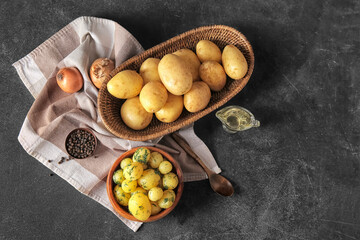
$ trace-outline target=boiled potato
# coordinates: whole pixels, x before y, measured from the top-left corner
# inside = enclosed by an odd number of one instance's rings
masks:
[[[153,168],[158,168],[160,164],[163,160],[163,156],[158,152],[151,152],[150,158],[148,164],[149,162],[149,165]]]
[[[133,162],[131,158],[126,158],[122,160],[120,164],[121,169],[123,169],[128,165],[129,165]]]
[[[122,182],[121,186],[124,191],[124,192],[129,193],[135,191],[135,190],[137,187],[137,182],[136,180],[132,180],[126,179]]]
[[[193,113],[201,110],[205,108],[208,104],[210,100],[211,96],[211,92],[209,87],[205,82],[201,81],[196,81],[198,82],[194,82],[192,87],[191,90],[184,95],[184,106],[188,111]]]
[[[132,162],[131,164],[125,167],[123,171],[123,176],[124,174],[125,179],[132,180],[136,180],[140,178],[142,176],[143,172],[143,168],[141,163],[137,162]]]
[[[137,96],[140,92],[142,88],[143,84],[143,80],[141,76],[135,71],[131,70],[125,70],[116,74],[107,84],[107,89],[110,94],[117,98],[123,99],[127,99],[130,98]]]
[[[219,91],[225,86],[226,82],[226,74],[222,66],[218,62],[214,61],[206,61],[201,64],[201,65],[199,69],[200,78],[209,86],[212,91]]]
[[[158,111],[155,114],[156,118],[162,122],[169,123],[174,121],[179,118],[183,110],[184,105],[183,102],[183,96],[179,96],[168,93],[168,97],[166,102],[164,106]]]
[[[147,112],[153,113],[159,111],[165,104],[167,100],[168,96],[167,90],[161,82],[157,81],[153,81],[148,83],[142,88],[142,89],[139,96],[140,101],[142,105]]]
[[[125,179],[124,175],[123,174],[123,169],[118,169],[118,170],[114,172],[113,177],[114,184],[115,183],[119,185],[121,185],[121,184]]]
[[[144,85],[152,81],[161,81],[158,72],[158,65],[160,61],[160,59],[156,58],[147,58],[141,65],[139,70],[140,74],[143,79],[144,83],[143,83]]]
[[[137,193],[135,194],[134,194],[130,197],[128,205],[129,205],[129,212],[137,219],[141,221],[145,221],[146,220],[150,217],[151,213],[151,204],[149,199],[148,198],[148,197],[141,193]]]
[[[172,165],[169,161],[165,160],[166,161],[162,161],[159,166],[158,168],[161,174],[165,174],[169,173],[172,169]]]
[[[164,209],[170,208],[173,204],[175,200],[175,196],[176,196],[174,191],[172,190],[165,190],[162,197],[158,202],[159,206]],[[129,203],[130,205],[130,200]]]
[[[178,179],[177,175],[171,172],[166,174],[163,177],[163,188],[166,189],[175,189],[177,187],[178,183]]]
[[[179,56],[172,54],[166,54],[160,61],[158,66],[158,70],[161,81],[169,92],[175,95],[182,95],[189,91],[192,85],[192,77],[190,69],[188,69],[186,64]]]
[[[160,174],[157,174],[154,169],[148,169],[144,171],[142,175],[138,180],[138,184],[143,188],[146,190],[149,190],[154,187],[157,187],[160,181]]]
[[[139,147],[134,153],[132,158],[134,162],[138,162],[143,164],[147,164],[151,157],[151,152],[148,148],[144,147]]]
[[[150,189],[148,193],[148,197],[150,201],[157,201],[161,198],[163,194],[163,190],[159,187],[154,187]]]
[[[173,53],[174,54],[178,56],[184,60],[191,72],[193,81],[195,81],[200,80],[199,75],[199,68],[201,63],[197,56],[192,50],[188,49],[180,49]]]
[[[155,215],[159,213],[161,210],[161,209],[157,202],[154,202],[150,201],[151,203],[151,215]]]
[[[150,123],[152,119],[153,115],[153,114],[146,111],[143,107],[140,102],[139,97],[132,97],[134,98],[127,99],[123,104],[121,108],[121,117],[123,121],[126,125],[132,129],[136,130],[140,130],[146,128]]]
[[[124,206],[128,206],[128,203],[130,198],[130,194],[125,192],[121,187],[122,186],[116,185],[114,188],[114,195],[116,200],[120,205]]]
[[[144,194],[144,195],[148,196],[148,192],[144,189],[141,187],[137,187],[132,193],[131,191],[131,196],[136,193],[140,193],[139,192]]]
[[[224,69],[227,75],[231,78],[235,80],[238,80],[243,78],[246,74],[248,70],[248,65],[246,60],[244,56],[240,50],[236,47],[232,45],[227,45],[224,49],[222,55],[222,61]]]
[[[196,46],[196,53],[200,61],[203,62],[211,60],[221,63],[222,59],[222,56],[221,51],[217,45],[211,41],[207,40],[202,40],[198,42]]]

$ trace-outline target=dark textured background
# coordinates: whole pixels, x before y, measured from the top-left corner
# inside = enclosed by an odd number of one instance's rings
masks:
[[[0,1],[1,83],[1,95],[0,239],[225,239],[360,239],[360,125],[360,79],[360,4],[359,0],[317,1],[280,0],[232,1],[132,1],[20,1]],[[76,18],[83,15],[101,17],[114,20],[131,32],[146,49],[195,27],[213,24],[225,24],[236,28],[248,37],[254,49],[256,62],[253,75],[245,89],[225,105],[236,104],[249,108],[261,122],[261,127],[232,135],[225,133],[213,113],[196,122],[195,130],[209,147],[223,171],[223,175],[231,179],[236,189],[235,195],[227,198],[214,194],[206,181],[186,183],[183,197],[173,213],[160,221],[143,225],[137,233],[133,233],[108,210],[80,193],[56,175],[49,177],[50,171],[36,160],[26,154],[17,141],[17,136],[23,121],[33,101],[32,97],[20,80],[11,64],[28,53],[60,29]]]

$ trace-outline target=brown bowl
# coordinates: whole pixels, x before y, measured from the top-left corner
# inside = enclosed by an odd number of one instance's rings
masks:
[[[128,209],[118,204],[113,193],[113,191],[115,184],[112,179],[112,177],[115,171],[120,168],[120,164],[122,160],[133,155],[136,150],[141,147],[136,147],[122,154],[113,164],[108,174],[106,183],[107,189],[107,194],[110,201],[115,211],[125,218],[134,221],[142,222],[134,217],[133,215],[129,213]],[[146,146],[150,151],[156,151],[162,154],[164,158],[171,162],[174,167],[172,171],[178,176],[179,183],[176,189],[174,189],[176,196],[175,200],[173,204],[170,208],[162,210],[161,212],[155,215],[149,217],[145,222],[150,222],[158,220],[164,217],[170,213],[174,209],[178,203],[181,197],[183,190],[184,183],[183,182],[183,174],[179,164],[173,157],[164,151],[158,148]]]
[[[253,50],[249,42],[244,35],[235,29],[227,26],[219,25],[213,25],[194,29],[179,35],[164,42],[136,56],[131,58],[113,70],[103,83],[99,91],[98,98],[98,107],[99,113],[106,128],[112,133],[118,137],[131,140],[139,141],[143,141],[156,138],[173,132],[197,120],[223,105],[243,89],[249,80],[254,68],[254,55]],[[125,125],[121,118],[120,111],[121,106],[124,100],[118,99],[112,96],[107,90],[107,82],[114,76],[121,71],[126,69],[138,71],[143,61],[150,57],[161,58],[165,55],[176,51],[182,48],[188,48],[194,51],[197,43],[201,40],[212,40],[221,50],[227,45],[232,44],[239,48],[246,58],[248,65],[248,71],[244,78],[236,81],[228,78],[225,86],[220,92],[212,92],[211,100],[205,109],[195,113],[190,113],[184,109],[180,117],[175,121],[171,123],[164,123],[157,120],[155,116],[149,126],[142,130],[135,130],[131,129]]]
[[[86,128],[77,128],[73,130],[67,135],[65,142],[65,148],[68,154],[72,157],[78,159],[83,159],[89,157],[93,155],[96,149],[97,145],[97,139],[94,133],[90,130]],[[71,135],[78,130],[87,132],[87,133],[91,134],[94,138],[94,149],[88,155],[84,157],[80,157],[76,156],[69,151],[67,144]]]

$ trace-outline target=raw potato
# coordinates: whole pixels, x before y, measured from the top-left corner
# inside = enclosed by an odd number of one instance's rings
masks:
[[[179,118],[183,110],[184,106],[183,100],[183,96],[179,96],[168,93],[168,96],[167,101],[163,107],[158,111],[155,114],[156,118],[162,122],[169,123],[174,121]]]
[[[141,163],[137,162],[132,162],[131,164],[125,167],[123,171],[123,176],[124,174],[125,179],[132,180],[136,180],[140,178],[143,173],[143,168]]]
[[[136,180],[132,180],[126,179],[122,182],[121,186],[124,192],[129,193],[134,192],[137,187],[137,182]]]
[[[136,130],[140,130],[146,128],[151,122],[153,115],[153,114],[146,111],[143,107],[140,102],[139,97],[132,97],[134,98],[127,99],[123,104],[121,108],[121,117],[123,121],[126,125],[132,129]]]
[[[168,96],[167,90],[161,82],[157,81],[153,81],[148,83],[142,88],[142,89],[139,96],[140,101],[142,105],[147,112],[153,113],[159,111],[165,104],[167,100]]]
[[[172,169],[172,165],[169,161],[165,160],[166,161],[162,161],[159,166],[158,168],[161,174],[165,174],[169,173]]]
[[[189,91],[192,85],[192,76],[190,71],[187,67],[186,63],[179,57],[173,54],[166,54],[160,61],[158,68],[159,75],[162,82],[166,88],[169,92],[175,95],[182,95]]]
[[[232,45],[227,45],[224,49],[222,55],[222,60],[224,69],[227,75],[231,78],[235,80],[238,80],[243,78],[246,74],[248,70],[248,65],[246,60],[244,56],[240,50],[236,47]]]
[[[201,81],[197,81],[196,83],[195,81],[190,91],[184,95],[184,105],[187,110],[192,113],[197,112],[205,108],[208,104],[210,100],[211,96],[211,92],[209,87],[206,83]]]
[[[152,152],[150,158],[149,162],[148,162],[151,167],[154,168],[158,168],[160,164],[163,160],[163,156],[158,152]]]
[[[147,58],[142,64],[139,71],[141,76],[142,76],[144,83],[144,85],[152,81],[161,81],[160,78],[158,71],[158,65],[160,61],[160,59],[156,58]]]
[[[125,192],[124,191],[121,187],[122,186],[116,185],[114,189],[114,195],[116,200],[120,205],[124,206],[128,206],[128,203],[130,198],[130,194]]]
[[[214,61],[206,61],[201,64],[201,65],[199,69],[200,77],[210,88],[213,91],[219,91],[225,86],[226,82],[226,74],[222,66],[218,62]]]
[[[143,84],[143,80],[141,76],[135,71],[131,70],[125,70],[116,74],[107,84],[107,89],[110,94],[117,98],[123,99],[127,99],[130,98],[137,96],[140,92],[142,88]]]
[[[162,181],[163,179],[163,185],[164,189],[175,189],[177,187],[178,183],[178,179],[177,175],[171,172],[169,173],[168,173],[164,175]]]
[[[158,202],[159,206],[164,209],[170,208],[173,204],[175,200],[175,196],[176,196],[174,191],[172,190],[165,190],[162,197]]]
[[[148,198],[148,197],[141,193],[136,193],[130,197],[128,205],[129,205],[129,210],[132,215],[137,219],[141,221],[145,221],[146,220],[150,217],[151,213],[151,204],[149,199]]]
[[[198,42],[196,46],[196,53],[200,61],[203,62],[211,60],[221,63],[222,59],[222,56],[221,51],[218,46],[214,43],[208,40],[202,40]]]
[[[180,49],[173,53],[174,54],[178,56],[184,60],[190,70],[192,75],[193,81],[197,81],[200,80],[199,75],[199,68],[201,63],[197,56],[192,50],[188,49]]]
[[[161,210],[161,209],[157,202],[154,202],[150,201],[151,203],[151,215],[155,215],[159,213]]]
[[[138,162],[143,164],[147,164],[150,159],[151,155],[151,151],[148,148],[144,147],[139,147],[134,153],[132,159],[134,162]]]
[[[138,184],[143,188],[146,190],[149,190],[154,187],[157,187],[160,181],[160,174],[161,173],[157,174],[154,169],[148,169],[144,171],[142,175],[138,180]]]

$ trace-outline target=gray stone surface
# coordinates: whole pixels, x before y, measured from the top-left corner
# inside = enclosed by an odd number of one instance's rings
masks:
[[[0,1],[1,83],[1,95],[0,239],[269,239],[360,239],[360,126],[360,80],[360,2],[356,0],[256,1],[110,1],[16,1]],[[243,106],[252,111],[262,124],[260,128],[231,135],[223,131],[220,123],[212,113],[195,123],[195,130],[209,147],[226,177],[232,181],[236,189],[235,195],[227,198],[214,194],[206,181],[186,183],[183,198],[172,214],[159,221],[143,225],[137,233],[133,233],[108,210],[80,193],[56,175],[49,177],[50,171],[36,160],[26,154],[17,141],[17,136],[23,120],[33,101],[11,64],[28,53],[72,20],[83,15],[108,18],[116,21],[130,31],[146,49],[194,27],[213,24],[225,24],[236,28],[246,35],[252,44],[255,52],[255,71],[247,86],[226,105],[235,104]]]

